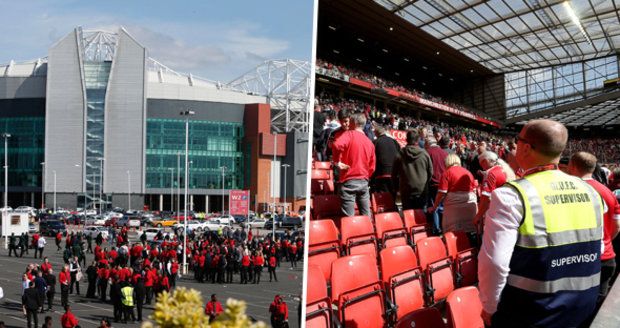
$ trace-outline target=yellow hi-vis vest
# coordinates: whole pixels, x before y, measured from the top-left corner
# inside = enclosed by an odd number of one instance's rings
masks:
[[[122,300],[123,305],[130,307],[134,307],[133,295],[133,291],[134,291],[133,287],[129,286],[128,286],[121,288]]]
[[[518,326],[569,327],[584,321],[594,309],[598,295],[600,280],[600,260],[603,232],[602,228],[603,204],[600,195],[590,186],[581,179],[566,174],[558,170],[548,170],[531,174],[523,178],[507,183],[519,192],[523,205],[523,219],[518,230],[518,235],[510,263],[510,271],[498,305],[497,319],[503,318],[502,323],[512,323]]]

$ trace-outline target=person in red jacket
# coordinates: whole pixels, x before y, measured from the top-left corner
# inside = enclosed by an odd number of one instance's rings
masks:
[[[271,314],[271,323],[272,327],[277,328],[285,327],[285,325],[288,321],[288,309],[287,305],[280,296],[281,295],[276,295],[273,302],[270,305],[269,311]]]
[[[249,280],[250,262],[251,264],[250,257],[245,251],[241,261],[241,284],[247,284]]]
[[[108,265],[101,265],[100,263],[100,267],[97,272],[97,273],[99,280],[98,279],[99,289],[99,294],[102,302],[106,302],[106,296],[107,290],[108,280],[110,276],[110,271],[107,266]]]
[[[73,328],[77,326],[78,326],[79,322],[77,318],[75,316],[70,310],[70,304],[69,306],[68,304],[64,306],[65,310],[65,312],[62,316],[60,322],[61,320],[61,327],[64,328]]]
[[[52,267],[52,266],[47,257],[45,257],[43,262],[40,267],[43,272],[43,273],[47,273]]]
[[[276,274],[276,269],[277,263],[276,259],[275,254],[271,254],[269,258],[268,264],[268,268],[270,280],[268,281],[272,282],[272,278],[275,279],[276,283],[278,280]]]
[[[68,265],[64,265],[60,273],[59,272],[59,276],[58,280],[61,288],[61,305],[64,306],[68,305],[69,286],[71,281],[71,279]]]
[[[255,254],[253,262],[254,266],[254,278],[253,283],[255,284],[259,284],[264,263],[265,262],[262,253],[258,252],[260,253]]]
[[[58,252],[62,250],[61,245],[62,237],[62,233],[60,232],[58,232],[55,237],[55,241],[57,248],[57,252]]]
[[[209,322],[211,323],[217,316],[223,312],[223,308],[220,302],[218,300],[217,302],[216,294],[212,294],[211,297],[211,301],[208,302],[205,307],[205,314],[209,316]]]
[[[146,267],[145,270],[145,279],[146,299],[146,304],[150,305],[151,304],[151,300],[153,296],[153,288],[156,278],[156,272],[154,268],[152,270],[150,267]]]
[[[297,250],[298,252],[297,245],[294,243],[290,243],[289,246],[289,257],[291,264],[291,268],[296,268],[297,266]]]

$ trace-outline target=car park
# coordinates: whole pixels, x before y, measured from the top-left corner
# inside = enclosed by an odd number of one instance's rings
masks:
[[[282,215],[278,215],[275,217],[276,227],[277,228],[294,228],[302,226],[302,221],[301,217],[293,216],[289,216],[287,215],[283,217]],[[273,219],[269,219],[264,225],[264,229],[272,229],[273,223]]]
[[[107,240],[109,232],[107,228],[100,226],[85,226],[83,230],[84,237],[85,236],[92,236],[90,237],[95,238],[97,237],[99,233],[101,233],[103,238]]]
[[[267,219],[261,218],[252,218],[254,219],[250,219],[250,221],[246,223],[247,226],[251,228],[261,228],[261,229],[265,227],[265,223],[267,222]]]

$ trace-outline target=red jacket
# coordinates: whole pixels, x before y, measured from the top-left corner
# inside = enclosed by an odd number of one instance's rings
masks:
[[[248,255],[244,255],[242,258],[242,266],[247,267],[249,267],[250,263],[250,257]]]
[[[61,326],[64,328],[72,328],[78,325],[78,320],[74,315],[74,314],[70,312],[67,312],[61,316]]]
[[[205,314],[211,316],[216,316],[223,312],[223,308],[220,302],[219,301],[213,302],[214,301],[210,301],[206,304],[205,309]]]
[[[68,271],[66,272],[62,272],[62,270],[59,274],[59,283],[62,284],[69,285],[71,281],[70,273]]]

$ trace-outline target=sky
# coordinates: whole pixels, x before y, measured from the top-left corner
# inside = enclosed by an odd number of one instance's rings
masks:
[[[31,60],[46,56],[50,46],[80,25],[84,30],[102,29],[115,32],[121,25],[139,42],[147,48],[148,56],[176,71],[195,75],[207,79],[228,82],[240,76],[266,60],[286,58],[311,61],[313,0],[215,0],[201,1],[123,0],[90,1],[68,0],[0,0],[0,19],[2,26],[0,37],[0,64]]]

